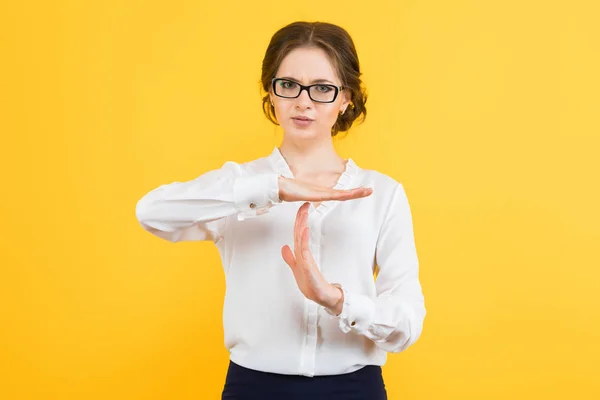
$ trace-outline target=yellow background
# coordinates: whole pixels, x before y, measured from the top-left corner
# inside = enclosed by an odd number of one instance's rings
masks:
[[[0,399],[219,399],[228,363],[221,324],[224,278],[216,248],[210,243],[168,243],[143,231],[135,218],[135,202],[149,190],[163,183],[190,179],[229,160],[246,161],[268,154],[281,139],[281,132],[262,117],[258,82],[262,57],[272,33],[293,20],[324,20],[345,26],[356,42],[369,94],[367,121],[335,144],[343,156],[351,156],[361,167],[380,170],[404,183],[411,203],[428,315],[421,339],[406,352],[390,356],[384,371],[390,399],[600,399],[600,125],[598,116],[600,89],[600,9],[596,1],[300,1],[111,1],[4,2],[0,7],[1,83],[0,92],[2,253],[0,287]]]

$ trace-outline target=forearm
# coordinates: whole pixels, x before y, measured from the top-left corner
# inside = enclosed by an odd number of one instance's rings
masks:
[[[242,175],[238,164],[229,162],[222,169],[210,171],[193,180],[185,182],[175,182],[161,186],[149,192],[139,200],[136,206],[136,217],[145,229],[161,237],[175,241],[183,235],[184,231],[194,233],[190,237],[200,240],[219,232],[213,232],[221,219],[236,213],[240,220],[265,213],[275,203],[279,201],[277,175],[269,173],[262,174]]]
[[[344,288],[340,309],[326,309],[328,313],[336,317],[340,328],[344,333],[352,332],[366,337],[373,341],[381,348],[389,352],[399,352],[404,350],[414,343],[420,336],[426,312],[420,286],[417,282],[412,288],[401,295],[386,294],[373,298],[365,295],[347,292]]]

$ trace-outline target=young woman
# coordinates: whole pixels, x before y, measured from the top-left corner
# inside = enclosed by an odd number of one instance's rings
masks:
[[[282,28],[272,37],[262,64],[263,108],[267,117],[284,129],[283,141],[270,155],[245,163],[227,162],[219,169],[204,173],[194,180],[163,185],[149,192],[137,203],[136,214],[143,228],[159,237],[171,241],[212,240],[219,249],[226,277],[226,289],[223,320],[226,346],[230,353],[230,362],[222,399],[278,399],[379,400],[387,398],[381,370],[388,352],[402,352],[420,337],[426,312],[420,283],[410,207],[402,184],[379,172],[360,168],[351,158],[343,160],[334,149],[331,136],[349,129],[357,118],[364,118],[366,95],[361,85],[359,63],[352,39],[344,29],[328,23],[296,22]]]

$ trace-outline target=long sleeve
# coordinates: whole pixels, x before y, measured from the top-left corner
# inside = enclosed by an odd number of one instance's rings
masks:
[[[239,220],[264,214],[275,204],[281,202],[278,195],[278,173],[248,173],[236,162],[226,162],[221,168],[207,172],[193,180],[185,182],[175,182],[157,187],[139,200],[136,206],[136,217],[144,229],[159,237],[174,242],[196,240],[211,240],[216,242],[222,238],[224,233],[225,217],[236,214]]]
[[[419,264],[415,246],[412,219],[409,203],[402,184],[397,185],[378,239],[376,250],[376,260],[379,270],[375,284],[377,295],[374,299],[362,294],[353,293],[344,289],[344,301],[342,312],[337,316],[340,329],[346,333],[351,331],[365,336],[374,341],[378,347],[388,352],[397,353],[406,349],[416,341],[421,334],[426,313],[423,295],[419,279]]]

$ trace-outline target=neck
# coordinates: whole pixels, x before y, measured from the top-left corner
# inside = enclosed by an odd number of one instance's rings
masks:
[[[329,138],[321,141],[313,140],[309,140],[301,142],[289,140],[285,136],[279,148],[282,155],[288,164],[293,174],[317,173],[324,171],[339,171],[344,169],[346,161],[338,155],[333,145],[333,141]]]

